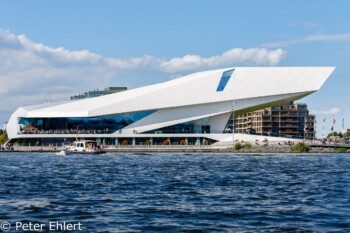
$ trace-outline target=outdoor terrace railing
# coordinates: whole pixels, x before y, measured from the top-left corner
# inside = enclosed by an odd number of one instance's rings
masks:
[[[81,129],[63,130],[57,129],[55,130],[23,130],[18,132],[18,134],[59,134],[110,134],[115,132],[115,130],[104,129],[100,130],[92,129]]]
[[[111,134],[116,132],[118,136],[118,134],[123,135],[124,131],[120,130],[116,131],[117,130],[112,130],[105,128],[107,129],[99,129],[101,130],[93,129],[82,129],[58,130],[60,129],[54,130],[23,130],[17,133],[20,135],[29,135],[34,134],[32,135],[49,134],[70,134],[74,135],[85,134]],[[132,133],[139,134],[223,134],[221,133],[228,134],[232,134],[232,129],[228,130],[223,131],[225,132],[212,130],[208,131],[191,131],[187,130],[181,131],[173,131],[169,130],[155,131],[150,133],[144,132],[140,133],[136,131],[131,131]],[[299,139],[305,138],[303,136],[287,135],[291,131],[286,131],[286,134],[265,133],[247,132],[239,132],[235,129],[235,133],[240,133],[244,134],[261,136],[276,137],[292,138]]]

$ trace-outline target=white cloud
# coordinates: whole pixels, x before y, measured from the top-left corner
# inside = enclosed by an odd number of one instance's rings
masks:
[[[291,40],[284,41],[272,42],[262,44],[263,47],[285,47],[290,45],[295,44],[310,42],[322,41],[327,42],[349,41],[350,41],[350,33],[344,33],[342,34],[333,34],[335,35],[320,34],[310,35],[303,37]]]
[[[208,57],[202,57],[198,55],[187,55],[170,59],[159,58],[147,55],[139,57],[133,57],[124,59],[107,57],[93,53],[87,50],[75,51],[70,51],[63,48],[54,48],[38,43],[33,42],[24,35],[15,35],[8,31],[0,30],[0,98],[2,98],[0,105],[1,110],[5,109],[16,108],[20,105],[35,104],[50,101],[50,102],[69,98],[70,95],[100,87],[105,87],[109,85],[114,84],[129,71],[164,73],[164,79],[170,76],[179,75],[180,72],[186,72],[204,70],[219,67],[231,66],[239,64],[254,65],[262,66],[263,65],[273,66],[279,64],[282,59],[286,57],[286,51],[281,49],[270,50],[262,48],[252,48],[248,49],[236,48],[227,51],[220,55]]]
[[[212,68],[220,66],[228,66],[237,63],[241,64],[243,63],[259,65],[265,65],[274,66],[280,63],[281,60],[286,57],[287,52],[281,49],[277,49],[272,51],[270,50],[258,48],[251,48],[245,50],[241,48],[236,48],[228,51],[220,55],[214,56],[207,58],[203,58],[197,55],[187,55],[181,58],[174,58],[168,61],[164,61],[159,64],[160,69],[165,72],[171,73],[209,68]]]
[[[16,36],[8,31],[0,30],[0,94],[25,88],[30,92],[36,92],[44,88],[48,88],[54,91],[58,89],[62,90],[71,91],[82,85],[89,87],[88,83],[105,83],[119,75],[121,70],[134,69],[138,69],[150,71],[158,71],[168,73],[174,73],[192,71],[236,64],[261,65],[277,65],[286,55],[286,51],[281,49],[271,50],[260,48],[243,49],[239,48],[232,49],[220,55],[204,58],[197,55],[189,55],[173,58],[169,60],[154,57],[147,55],[125,59],[111,58],[92,53],[87,50],[77,51],[69,51],[62,48],[51,48],[42,44],[33,42],[23,35]]]
[[[340,112],[340,108],[339,107],[336,107],[332,108],[328,110],[315,110],[311,112],[312,114],[323,115],[334,115],[339,113]]]
[[[197,55],[188,55],[167,60],[162,58],[157,58],[147,55],[125,59],[111,58],[92,53],[87,50],[77,51],[69,51],[62,48],[51,48],[42,44],[33,42],[23,35],[16,36],[8,31],[0,30],[0,94],[21,89],[30,92],[36,92],[44,89],[73,91],[78,86],[84,85],[89,87],[88,83],[94,83],[90,86],[95,86],[96,82],[102,83],[106,83],[120,74],[121,70],[134,69],[138,69],[150,71],[158,71],[168,73],[174,73],[192,71],[236,64],[261,65],[277,65],[286,55],[286,51],[281,49],[271,50],[260,48],[243,49],[239,48],[232,49],[220,55],[204,58]]]

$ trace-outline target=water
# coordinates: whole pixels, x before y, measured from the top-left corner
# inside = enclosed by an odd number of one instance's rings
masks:
[[[278,231],[309,232],[350,232],[350,154],[338,154],[296,155],[286,154],[276,155],[220,154],[134,154],[75,156],[62,156],[51,154],[0,153],[0,222],[7,221],[12,224],[13,233],[15,221],[47,224],[50,221],[64,221],[74,223],[81,222],[84,232],[182,232],[186,231],[207,232],[217,231],[226,232],[274,232]]]

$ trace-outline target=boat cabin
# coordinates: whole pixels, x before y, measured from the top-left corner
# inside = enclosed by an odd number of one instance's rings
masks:
[[[77,141],[74,141],[73,144],[73,148],[78,148],[93,149],[97,147],[97,143],[95,141],[89,140],[81,140]]]

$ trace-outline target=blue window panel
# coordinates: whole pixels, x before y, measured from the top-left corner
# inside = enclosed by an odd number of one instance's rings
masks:
[[[223,72],[220,82],[217,88],[217,92],[219,91],[223,91],[227,84],[234,70],[233,68],[232,70],[230,70]]]
[[[110,131],[116,131],[125,127],[153,113],[157,111],[144,111],[146,112],[141,112],[110,116],[102,117],[91,117],[71,118],[73,117],[65,118],[20,118],[19,123],[25,126],[32,126],[40,130],[66,130],[77,129],[102,130],[107,129]]]

